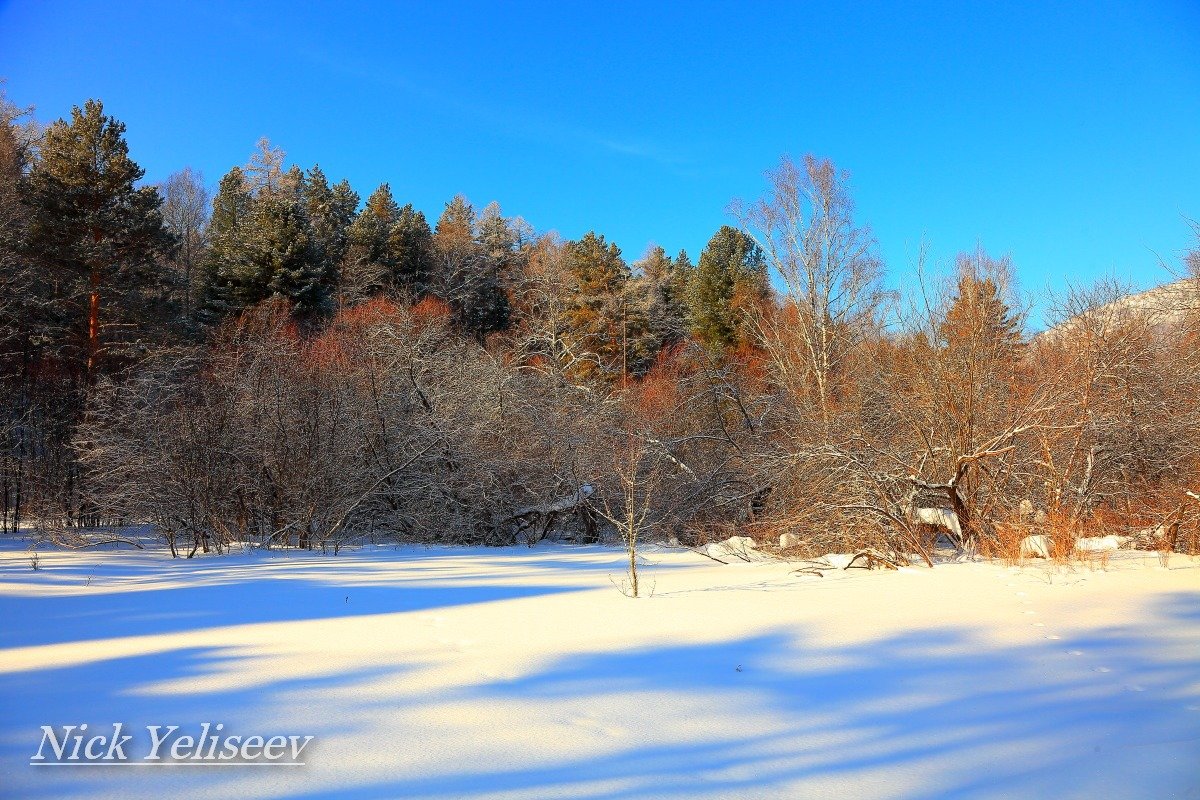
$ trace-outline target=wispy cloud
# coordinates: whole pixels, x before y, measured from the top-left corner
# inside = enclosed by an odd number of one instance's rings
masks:
[[[246,20],[237,19],[235,23],[243,35],[253,40],[258,47],[266,45],[279,50],[281,55],[301,58],[319,69],[351,80],[368,82],[385,89],[400,92],[439,113],[453,115],[491,132],[531,141],[560,146],[606,151],[624,157],[653,163],[677,172],[691,162],[677,150],[643,138],[616,135],[612,132],[592,130],[557,117],[545,105],[509,107],[482,99],[462,87],[439,85],[436,77],[427,75],[400,74],[391,65],[372,62],[357,51],[333,52],[329,49],[277,37]]]

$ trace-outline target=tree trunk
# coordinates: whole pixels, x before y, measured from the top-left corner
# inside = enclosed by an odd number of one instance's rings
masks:
[[[89,381],[93,374],[99,352],[100,300],[101,271],[98,266],[93,265],[90,274],[89,310],[88,315],[87,374]],[[93,241],[99,244],[102,239],[101,232],[93,230]]]

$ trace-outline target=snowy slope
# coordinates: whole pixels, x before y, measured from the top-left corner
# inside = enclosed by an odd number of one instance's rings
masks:
[[[1056,341],[1061,337],[1075,332],[1086,323],[1087,327],[1105,330],[1140,318],[1155,329],[1174,329],[1184,324],[1200,310],[1200,280],[1188,278],[1161,285],[1139,293],[1132,294],[1092,309],[1080,315],[1069,319],[1035,336],[1035,340]]]
[[[800,578],[784,563],[719,564],[686,551],[649,551],[644,575],[655,595],[634,601],[617,592],[622,552],[557,546],[498,550],[378,548],[333,557],[277,553],[171,562],[158,552],[43,553],[37,573],[11,545],[0,563],[0,797],[641,798],[1182,797],[1200,794],[1200,560],[1177,557],[1163,570],[1153,554],[1121,552],[1099,568],[968,564]],[[38,769],[27,765],[43,724],[119,721],[133,725],[217,722],[245,732],[316,734],[304,768]]]

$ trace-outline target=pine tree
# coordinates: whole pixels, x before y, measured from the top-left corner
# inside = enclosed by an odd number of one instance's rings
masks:
[[[314,166],[304,178],[301,185],[302,200],[315,257],[319,264],[327,290],[331,290],[336,283],[338,269],[348,247],[349,228],[360,200],[345,180],[331,188],[326,177],[319,166]]]
[[[502,214],[498,203],[493,202],[488,204],[480,215],[477,226],[478,230],[477,241],[489,257],[505,266],[515,253],[517,248],[517,235]]]
[[[565,316],[567,329],[564,337],[580,360],[575,370],[578,376],[585,379],[619,380],[631,372],[629,342],[640,337],[643,321],[627,293],[631,273],[616,245],[606,242],[604,236],[589,232],[582,239],[567,244],[566,253],[572,285]]]
[[[390,233],[399,216],[400,210],[387,183],[382,183],[368,198],[366,205],[354,218],[347,231],[347,248],[342,260],[340,283],[344,300],[353,303],[388,289],[396,267],[389,245]]]
[[[387,248],[393,268],[391,282],[395,291],[414,299],[424,294],[429,284],[433,267],[433,234],[422,212],[414,209],[410,203],[399,210],[396,220],[389,231]]]
[[[482,342],[491,333],[501,331],[509,326],[510,304],[501,279],[501,265],[485,248],[478,237],[476,214],[465,197],[459,195],[448,203],[437,223],[433,237],[435,258],[431,286],[432,292],[450,305],[458,328]]]
[[[435,227],[435,240],[440,250],[470,248],[474,242],[476,215],[473,207],[463,195],[457,195],[446,205]]]
[[[328,263],[322,259],[320,245],[310,231],[310,221],[306,213],[306,181],[296,168],[284,173],[273,184],[260,183],[257,194],[253,194],[241,171],[235,168],[221,180],[212,218],[213,242],[209,255],[207,298],[206,307],[209,318],[215,321],[272,297],[282,297],[291,302],[299,314],[323,311],[328,307],[331,280]]]
[[[169,277],[162,267],[174,244],[160,214],[161,199],[154,187],[135,187],[145,172],[129,157],[124,124],[104,114],[101,102],[90,99],[82,108],[73,108],[70,121],[58,120],[47,131],[25,185],[25,202],[30,212],[31,255],[61,283],[53,305],[73,334],[74,348],[86,373],[91,376],[114,348],[137,337],[152,319],[164,326]]]
[[[299,205],[286,196],[266,195],[255,199],[248,221],[250,233],[244,240],[246,247],[242,262],[248,267],[246,273],[250,280],[247,284],[254,302],[271,297],[283,297],[294,303],[298,312],[309,313],[326,310],[328,298],[327,276],[307,231],[307,222]]]
[[[520,220],[509,220],[502,215],[499,203],[488,203],[478,220],[476,241],[484,257],[477,283],[474,318],[474,327],[484,334],[506,330],[511,322],[511,309],[508,291],[524,257],[521,247],[521,241],[524,234]]]
[[[241,239],[253,199],[243,172],[240,167],[233,167],[221,180],[214,200],[209,225],[210,244],[203,267],[202,318],[208,322],[216,322],[244,307],[237,295],[233,266],[240,256],[243,246]]]
[[[652,349],[656,351],[682,341],[687,335],[686,275],[676,262],[666,255],[663,247],[654,247],[636,265],[640,274],[637,283],[644,285],[647,297],[646,310],[648,329],[654,341]],[[681,255],[686,261],[686,252]]]
[[[234,167],[219,182],[217,194],[214,198],[212,212],[210,218],[210,229],[214,238],[232,234],[243,222],[253,199],[242,171],[239,167]]]
[[[753,303],[767,291],[766,267],[761,248],[746,234],[730,226],[722,226],[709,241],[691,278],[688,294],[689,316],[693,332],[700,341],[714,351],[722,351],[736,345],[746,337],[743,320],[744,314]]]
[[[1003,300],[996,276],[988,273],[1008,269],[1002,262],[996,262],[994,267],[981,266],[980,259],[991,261],[979,253],[975,256],[960,255],[958,263],[959,271],[956,290],[944,319],[939,325],[939,335],[950,349],[968,349],[988,354],[989,358],[1011,361],[1019,355],[1021,346],[1020,320]]]
[[[1007,280],[1010,267],[1007,260],[993,260],[981,251],[959,255],[956,290],[937,329],[940,347],[930,355],[939,361],[941,378],[939,383],[946,393],[941,402],[956,440],[954,446],[958,453],[970,453],[981,440],[994,433],[993,410],[1006,408],[1019,370],[1023,348],[1020,317],[1013,313],[1003,298],[1001,287]],[[971,491],[969,484],[962,490]]]
[[[672,291],[675,298],[683,304],[686,330],[690,332],[690,308],[688,299],[690,288],[695,272],[695,266],[691,261],[685,249],[681,249],[673,261],[673,282]]]
[[[371,192],[371,197],[367,197],[367,204],[364,213],[369,213],[382,224],[384,230],[388,230],[396,221],[396,217],[400,215],[400,206],[396,202],[396,198],[391,196],[391,187],[387,184],[380,184],[376,191]]]
[[[24,356],[33,340],[38,338],[42,324],[38,294],[44,294],[44,287],[39,286],[38,273],[24,256],[29,220],[29,214],[18,190],[28,164],[29,152],[22,144],[7,113],[18,114],[16,109],[9,110],[5,97],[0,91],[0,380],[22,371]],[[0,406],[0,413],[11,411]]]

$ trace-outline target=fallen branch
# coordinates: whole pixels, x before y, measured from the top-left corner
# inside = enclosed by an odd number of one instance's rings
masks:
[[[882,565],[890,569],[896,570],[903,565],[888,557],[873,548],[869,548],[860,551],[852,556],[850,560],[842,570],[847,570],[854,566],[861,558],[866,560],[866,569],[873,569],[877,565]]]
[[[697,554],[721,564],[728,565],[728,562],[719,559],[702,550],[694,548],[689,548],[690,552]]]

